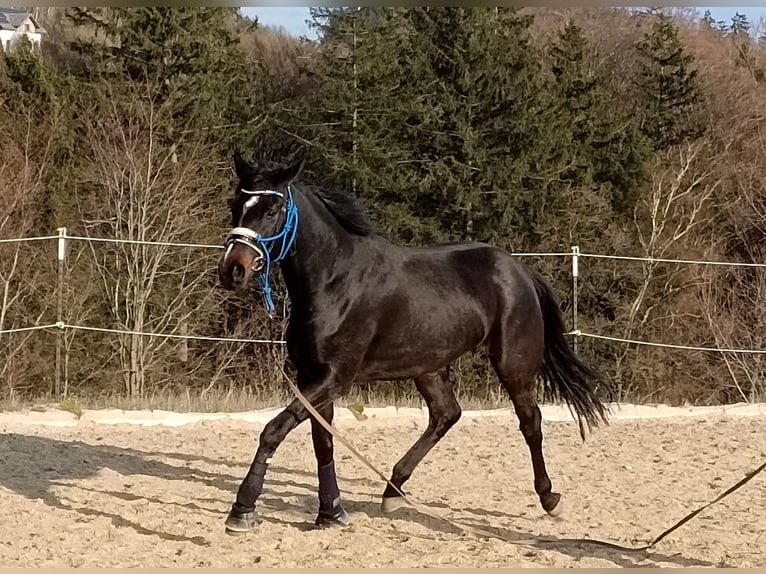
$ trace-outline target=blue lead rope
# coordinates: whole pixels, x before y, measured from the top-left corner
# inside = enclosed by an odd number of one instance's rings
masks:
[[[283,228],[278,234],[268,237],[259,237],[255,240],[259,245],[266,261],[264,272],[259,276],[263,296],[269,315],[273,318],[276,313],[276,308],[273,301],[270,283],[270,272],[272,263],[278,263],[286,257],[293,245],[297,234],[298,224],[298,209],[293,199],[291,187],[288,185],[287,190],[288,194],[287,199],[285,222]],[[272,259],[268,244],[276,241],[282,239],[280,252],[276,257]]]
[[[284,223],[281,231],[273,236],[263,237],[249,228],[243,227],[236,227],[230,231],[226,238],[225,243],[227,247],[235,243],[242,243],[254,250],[265,260],[264,271],[260,274],[259,279],[263,296],[269,315],[273,318],[276,312],[276,308],[273,301],[270,283],[270,273],[272,264],[282,261],[288,254],[293,246],[296,238],[298,226],[298,210],[293,198],[291,187],[287,186],[287,199],[285,207],[286,214]],[[252,195],[275,195],[284,198],[284,193],[271,190],[250,191],[242,189],[242,192]],[[281,247],[279,252],[274,258],[268,245],[281,239]]]

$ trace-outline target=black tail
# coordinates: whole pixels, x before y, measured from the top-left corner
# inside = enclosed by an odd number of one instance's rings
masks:
[[[589,430],[594,426],[598,426],[600,420],[607,424],[607,409],[601,402],[595,392],[599,377],[597,373],[587,365],[574,353],[565,337],[565,327],[560,309],[554,293],[547,281],[534,269],[528,268],[536,290],[543,314],[545,347],[542,374],[546,388],[553,396],[562,396],[570,408],[575,411],[582,439],[585,440],[584,418],[588,425]]]

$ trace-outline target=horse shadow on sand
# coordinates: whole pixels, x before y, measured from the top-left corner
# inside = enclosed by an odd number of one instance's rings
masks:
[[[162,539],[207,546],[213,543],[203,536],[188,536],[150,528],[97,505],[92,499],[86,506],[57,493],[57,487],[72,487],[95,494],[108,496],[130,503],[135,502],[189,510],[209,515],[220,514],[222,531],[224,518],[249,461],[234,463],[228,460],[185,453],[146,451],[112,445],[60,440],[27,434],[5,433],[0,435],[0,486],[32,500],[39,500],[51,507],[75,513],[82,518],[109,518],[115,527],[132,529],[141,535],[155,535]],[[314,529],[312,521],[317,503],[316,476],[311,472],[273,466],[267,476],[265,493],[259,501],[260,520],[306,530]],[[199,497],[183,502],[163,500],[130,488],[119,490],[102,490],[69,483],[90,478],[105,468],[124,476],[141,475],[168,481],[171,494],[174,482],[195,483],[220,490],[220,497]],[[709,562],[676,555],[667,555],[654,551],[631,553],[585,544],[578,544],[549,537],[554,539],[539,550],[554,551],[577,559],[592,557],[604,559],[618,566],[632,567],[649,566],[662,562],[687,567],[716,565]],[[369,501],[370,495],[382,490],[380,482],[369,479],[339,476],[342,486],[348,492],[344,504],[351,514],[363,514],[373,519],[381,517],[379,501]],[[451,510],[476,515],[477,521],[460,519],[462,523],[481,528],[506,540],[528,539],[533,534],[485,524],[481,517],[493,517],[509,522],[516,521],[519,517],[481,508],[455,508]],[[401,509],[395,518],[418,523],[438,535],[461,535],[460,530],[448,523],[410,509]],[[295,510],[300,507],[306,510],[307,521],[289,521],[273,516],[277,512]],[[236,468],[242,475],[200,469],[195,463]],[[439,511],[445,505],[425,505]]]

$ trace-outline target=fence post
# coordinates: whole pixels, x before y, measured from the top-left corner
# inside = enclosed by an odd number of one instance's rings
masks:
[[[57,308],[56,323],[58,328],[56,337],[55,380],[54,391],[57,397],[61,397],[61,389],[62,367],[61,363],[62,339],[64,335],[63,308],[64,268],[66,249],[66,227],[61,227],[57,229],[58,233],[58,244],[57,257],[58,261],[57,280]]]
[[[579,257],[580,253],[579,246],[571,246],[572,254],[572,321],[573,343],[573,349],[576,354],[578,351],[579,338],[578,317],[578,288],[579,266]]]

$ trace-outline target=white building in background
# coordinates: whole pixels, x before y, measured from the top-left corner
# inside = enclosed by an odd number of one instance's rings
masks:
[[[26,10],[6,8],[0,8],[0,49],[7,52],[11,50],[16,42],[21,38],[25,36],[34,47],[39,49],[42,35],[45,31]]]

